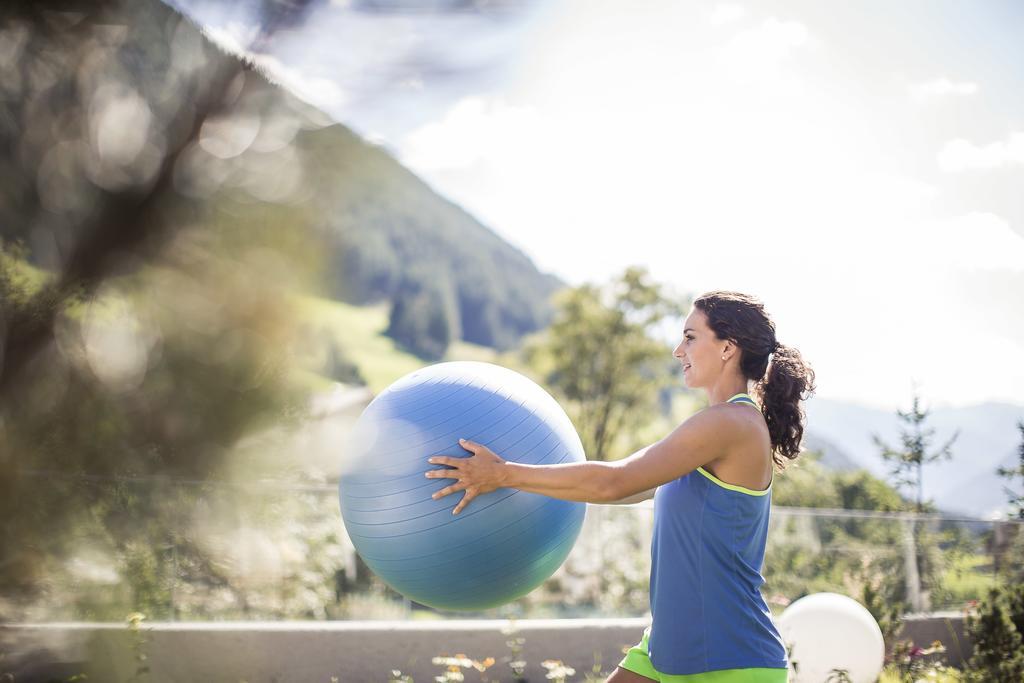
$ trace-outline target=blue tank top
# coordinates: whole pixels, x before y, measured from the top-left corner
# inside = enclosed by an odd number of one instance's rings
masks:
[[[766,491],[754,491],[722,482],[701,467],[682,477],[658,487],[655,494],[650,599],[653,620],[648,642],[648,654],[654,667],[662,673],[679,675],[749,667],[785,668],[788,664],[784,645],[760,591],[764,581],[760,571],[764,559],[771,499],[771,483]],[[740,393],[728,400],[757,406],[748,394]]]

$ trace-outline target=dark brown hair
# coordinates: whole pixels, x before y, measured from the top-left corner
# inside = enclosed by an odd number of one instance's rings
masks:
[[[761,401],[763,414],[770,433],[773,461],[782,469],[787,459],[793,460],[799,455],[804,429],[805,414],[799,403],[814,393],[814,371],[796,348],[779,344],[776,338],[775,325],[765,311],[763,303],[756,297],[738,292],[724,291],[714,291],[701,294],[692,305],[706,315],[710,327],[719,339],[732,341],[741,349],[740,366],[744,376],[757,382],[753,395]]]

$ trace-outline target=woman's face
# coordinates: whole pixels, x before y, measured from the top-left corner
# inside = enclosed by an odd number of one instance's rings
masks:
[[[723,342],[719,340],[708,325],[706,315],[698,309],[694,308],[684,322],[683,336],[673,353],[683,367],[685,385],[692,388],[712,385],[714,379],[721,371],[724,365],[722,360]]]

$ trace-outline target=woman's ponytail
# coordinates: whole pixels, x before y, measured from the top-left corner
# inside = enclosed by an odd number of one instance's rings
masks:
[[[793,460],[799,455],[806,415],[800,404],[814,392],[815,371],[805,362],[798,349],[777,343],[765,374],[754,390],[762,405],[762,411],[770,433],[774,461],[781,468],[785,466],[786,459]]]

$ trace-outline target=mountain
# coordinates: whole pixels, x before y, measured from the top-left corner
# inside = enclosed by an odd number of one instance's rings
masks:
[[[383,149],[366,142],[339,123],[309,133],[300,140],[309,173],[315,174],[326,195],[319,199],[321,226],[333,248],[330,258],[333,275],[330,294],[343,301],[359,305],[398,300],[425,289],[452,306],[455,336],[471,343],[503,349],[514,346],[522,335],[547,326],[551,313],[548,303],[551,294],[564,285],[555,276],[541,273],[524,253],[508,244],[464,210],[436,193]]]
[[[819,462],[823,466],[831,470],[842,472],[858,470],[862,468],[853,457],[831,440],[809,429],[806,428],[803,441],[803,447],[807,450],[819,452],[822,456]]]
[[[933,409],[925,422],[925,427],[936,430],[931,439],[929,453],[942,446],[959,430],[959,435],[951,448],[953,459],[924,466],[923,493],[945,511],[975,516],[987,516],[1005,508],[1006,500],[1003,488],[1007,482],[996,474],[997,467],[1013,464],[1020,437],[1016,422],[1024,419],[1024,406],[993,402],[965,407]],[[895,413],[848,402],[813,397],[806,402],[807,424],[807,448],[816,450],[815,444],[826,443],[825,452],[829,453],[829,443],[838,445],[855,467],[863,468],[880,477],[887,478],[888,469],[871,437],[876,434],[891,447],[899,447],[902,422]],[[829,464],[827,456],[822,463],[837,469],[842,469]]]
[[[1011,484],[1009,480],[999,477],[987,472],[982,471],[977,473],[955,486],[955,492],[944,494],[954,498],[966,508],[979,511],[981,515],[985,516],[1004,509],[1008,498],[1005,489],[1009,488],[1019,495],[1022,491],[1019,478]],[[997,463],[997,467],[1004,467],[1015,468],[1019,463],[1019,457],[1016,450],[1011,450],[1002,460]]]
[[[539,271],[529,258],[458,206],[441,196],[380,147],[369,143],[265,75],[256,60],[227,53],[186,16],[158,0],[127,2],[120,0],[56,0],[52,3],[13,3],[12,15],[40,13],[40,25],[50,25],[88,68],[89,80],[71,72],[13,78],[0,115],[0,142],[16,141],[31,119],[54,115],[53,127],[70,136],[69,126],[100,150],[90,152],[86,145],[51,146],[45,134],[20,142],[23,152],[0,164],[0,238],[30,246],[29,261],[47,270],[57,270],[75,242],[94,234],[79,206],[101,206],[107,197],[99,190],[143,189],[172,143],[186,141],[193,112],[206,110],[204,92],[212,87],[223,100],[173,167],[172,182],[162,184],[161,204],[190,224],[212,222],[219,213],[282,233],[281,241],[315,243],[323,295],[357,305],[389,303],[391,310],[389,334],[407,349],[428,360],[439,359],[452,341],[462,340],[498,349],[513,348],[522,336],[545,327],[552,315],[551,295],[565,285],[556,277]],[[45,49],[43,35],[30,35],[26,41],[12,43],[13,55]],[[294,20],[311,1],[272,5],[284,18]],[[105,62],[90,57],[92,26],[99,26]],[[148,222],[136,235],[119,235],[127,249],[156,229]],[[28,181],[37,177],[58,178],[65,184]],[[68,152],[59,165],[51,151]]]
[[[565,285],[553,275],[541,273],[524,253],[506,242],[465,210],[440,195],[381,147],[367,142],[340,122],[320,127],[306,127],[294,137],[302,173],[314,195],[309,199],[318,228],[328,244],[328,295],[345,302],[360,305],[390,302],[393,306],[389,333],[417,354],[432,359],[440,358],[451,341],[460,340],[499,349],[512,348],[524,335],[545,327],[551,319],[550,295]],[[247,74],[238,107],[244,111],[276,112],[279,117],[294,111],[299,119],[326,116],[256,70]]]

